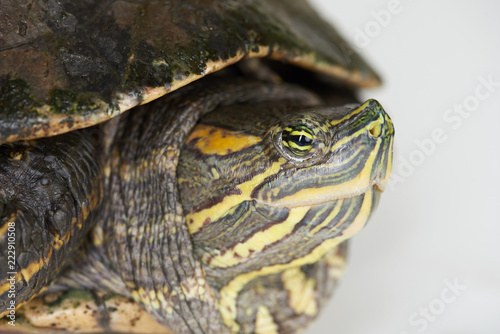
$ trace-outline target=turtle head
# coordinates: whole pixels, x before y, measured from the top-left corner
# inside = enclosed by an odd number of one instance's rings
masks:
[[[321,107],[279,110],[259,105],[239,105],[220,108],[205,116],[195,128],[182,149],[177,173],[182,204],[196,252],[201,259],[209,278],[213,276],[222,282],[240,274],[273,268],[314,263],[326,252],[361,229],[376,206],[380,193],[388,181],[392,162],[392,146],[394,130],[391,120],[377,101],[369,100],[361,105],[349,105],[337,108]]]
[[[257,186],[252,193],[252,198],[258,202],[280,207],[292,208],[318,204],[355,197],[369,191],[374,187],[382,191],[388,181],[391,167],[391,146],[394,129],[391,120],[377,101],[369,100],[360,106],[348,106],[341,108],[319,108],[302,111],[288,115],[270,131],[275,148],[287,162],[280,171]]]

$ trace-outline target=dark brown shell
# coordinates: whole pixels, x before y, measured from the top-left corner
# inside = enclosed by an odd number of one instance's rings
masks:
[[[245,58],[254,57],[267,57],[325,73],[358,87],[378,85],[379,79],[371,69],[326,22],[321,19],[304,0],[285,1],[271,0],[185,0],[171,1],[149,0],[87,0],[83,1],[57,0],[38,1],[20,0],[0,2],[0,129],[0,143],[54,135],[93,125],[113,117],[139,104],[146,103],[206,75]]]

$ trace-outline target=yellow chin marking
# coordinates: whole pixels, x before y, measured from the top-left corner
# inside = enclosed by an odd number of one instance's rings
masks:
[[[261,251],[267,246],[282,239],[293,231],[296,225],[302,220],[305,215],[312,207],[300,207],[291,209],[288,217],[284,222],[276,224],[265,230],[256,233],[246,241],[243,243],[238,243],[234,248],[226,250],[222,255],[213,256],[210,261],[210,266],[213,266],[221,268],[231,267],[247,260],[252,257],[252,253],[258,254]],[[208,258],[203,261],[208,261]]]
[[[309,232],[309,236],[312,237],[321,229],[325,226],[327,226],[339,213],[342,208],[342,207],[344,200],[340,200],[332,211],[321,224],[319,224],[315,227]],[[353,208],[352,204],[349,208],[348,212],[344,215],[344,218],[339,221],[334,228],[338,226],[342,225],[349,216],[353,209]]]
[[[281,276],[284,286],[288,290],[289,296],[289,303],[296,314],[305,314],[313,317],[318,311],[315,293],[315,289],[316,283],[314,279],[306,277],[299,267],[298,267],[285,270]]]
[[[264,306],[260,306],[257,311],[255,323],[255,334],[278,334],[278,326],[274,321],[272,316],[268,308]]]
[[[258,270],[243,274],[236,277],[220,290],[220,310],[225,324],[234,332],[238,332],[239,326],[235,320],[237,315],[236,303],[239,292],[244,288],[244,286],[257,277],[278,273],[291,268],[313,263],[317,262],[320,258],[340,243],[348,239],[363,228],[371,212],[372,200],[373,195],[372,191],[368,191],[365,196],[359,213],[350,226],[343,231],[342,235],[336,238],[325,240],[307,255],[284,264],[278,264],[265,267]]]
[[[249,147],[259,143],[262,139],[258,137],[244,134],[237,132],[224,129],[218,127],[203,125],[197,125],[187,140],[188,145],[193,140],[198,139],[194,145],[201,153],[208,155],[226,155]]]
[[[215,221],[225,214],[229,210],[236,205],[245,201],[251,200],[251,194],[255,187],[259,184],[266,178],[279,172],[280,168],[287,161],[284,159],[280,159],[279,161],[274,163],[263,173],[257,175],[252,179],[237,186],[237,188],[242,192],[238,195],[226,196],[223,201],[213,206],[195,213],[188,214],[186,217],[190,233],[193,234],[199,231],[203,227],[205,222]]]

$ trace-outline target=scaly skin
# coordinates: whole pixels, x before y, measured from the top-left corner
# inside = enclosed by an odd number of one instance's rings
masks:
[[[159,322],[176,333],[295,332],[304,328],[316,315],[332,291],[344,263],[345,248],[336,248],[340,243],[362,228],[376,205],[379,192],[376,183],[384,184],[390,168],[393,129],[389,119],[375,102],[368,102],[358,110],[315,108],[316,137],[322,140],[313,155],[298,160],[281,151],[279,135],[286,124],[275,123],[281,118],[295,120],[310,116],[311,111],[302,112],[305,106],[318,106],[322,102],[312,93],[294,86],[238,81],[229,85],[203,80],[118,119],[116,128],[109,126],[107,136],[114,140],[95,152],[96,157],[102,157],[101,179],[104,185],[101,214],[88,225],[96,224],[89,241],[72,260],[69,270],[60,276],[60,283],[92,290],[106,290],[132,298]],[[320,188],[338,194],[322,200],[299,191]],[[228,108],[252,115],[251,123],[227,115]],[[208,112],[224,105],[235,105],[220,109],[212,118],[208,117],[193,130],[197,121]],[[220,128],[223,133],[200,135],[209,126]],[[373,137],[374,124],[380,124],[383,135]],[[49,270],[55,277],[63,263]],[[246,244],[252,237],[265,244]],[[231,121],[244,127],[231,129]],[[210,142],[218,136],[222,140],[217,144]]]
[[[57,276],[61,268],[73,255],[95,223],[103,198],[103,181],[101,177],[101,162],[95,152],[99,145],[94,145],[92,134],[99,133],[97,129],[67,134],[67,136],[8,144],[0,146],[0,269],[0,315],[4,315],[14,299],[9,297],[13,292],[16,301],[15,306],[19,307],[37,294]],[[15,291],[11,291],[11,283],[15,284]],[[9,247],[9,240],[16,242]]]

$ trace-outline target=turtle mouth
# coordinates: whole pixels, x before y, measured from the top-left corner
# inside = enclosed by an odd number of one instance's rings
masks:
[[[380,192],[384,192],[386,188],[388,182],[387,182],[384,180],[379,180],[375,182],[374,183],[373,187]]]
[[[354,186],[349,189],[345,189],[329,186],[317,188],[305,189],[297,192],[289,196],[277,199],[263,199],[261,198],[255,199],[258,203],[279,208],[292,208],[308,206],[314,206],[336,201],[341,200],[354,198],[372,191],[382,192],[385,190],[387,183],[387,178],[378,177],[371,182],[364,186],[358,185]],[[339,191],[332,190],[334,188]]]

